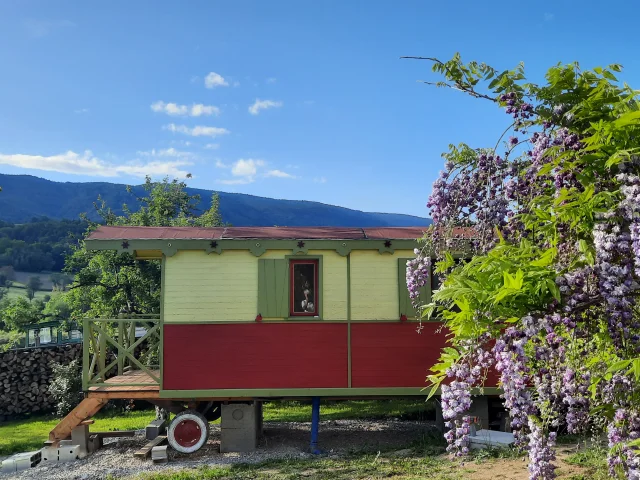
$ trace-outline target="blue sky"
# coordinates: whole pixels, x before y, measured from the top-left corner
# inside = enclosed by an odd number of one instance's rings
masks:
[[[446,59],[459,50],[465,60],[485,61],[498,68],[509,68],[524,60],[529,78],[538,81],[551,64],[578,60],[585,68],[616,62],[624,64],[622,79],[640,88],[640,58],[635,30],[640,7],[626,6],[624,12],[589,1],[490,2],[374,1],[118,1],[25,1],[0,3],[0,173],[26,173],[60,181],[104,181],[133,184],[142,182],[145,174],[179,176],[192,172],[189,186],[281,198],[312,200],[364,210],[427,215],[425,203],[442,163],[440,155],[450,143],[466,142],[475,147],[493,145],[509,120],[506,115],[479,100],[421,84],[415,80],[434,78],[425,62],[398,59],[402,55],[435,56]]]

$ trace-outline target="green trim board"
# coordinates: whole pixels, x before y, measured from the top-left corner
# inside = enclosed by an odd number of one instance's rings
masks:
[[[181,239],[173,240],[151,239],[136,239],[127,241],[115,240],[85,240],[86,248],[90,250],[114,250],[120,253],[131,253],[136,250],[155,251],[161,252],[169,257],[175,255],[178,250],[200,250],[208,254],[212,253],[223,254],[225,250],[247,250],[258,257],[268,250],[290,250],[294,253],[306,253],[310,250],[333,250],[342,256],[346,256],[353,250],[377,250],[381,253],[393,253],[397,250],[414,250],[422,245],[418,240],[393,240],[390,247],[385,246],[385,240],[375,239],[343,240],[304,240],[304,246],[299,246],[299,240],[288,239],[284,240],[244,240],[228,239],[216,240],[215,247],[212,247],[212,241],[203,239]],[[460,250],[459,254],[464,255],[466,251]]]
[[[391,388],[304,388],[282,389],[222,389],[200,390],[160,390],[159,398],[186,399],[223,398],[255,398],[310,397],[314,396],[329,397],[339,397],[394,396],[426,396],[428,387],[393,387]],[[473,388],[472,395],[498,395],[502,393],[501,389],[495,387]],[[440,389],[435,393],[440,395]]]
[[[164,314],[165,286],[166,264],[166,255],[163,254],[161,264],[161,280],[160,303],[160,317],[159,321],[160,335],[159,354],[158,354],[160,374],[160,389],[164,388],[163,387],[163,368],[164,338]]]

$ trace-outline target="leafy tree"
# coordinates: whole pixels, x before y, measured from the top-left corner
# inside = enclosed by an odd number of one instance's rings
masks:
[[[38,323],[42,318],[43,303],[37,300],[32,302],[21,296],[12,299],[8,298],[0,302],[0,317],[4,325],[4,329],[8,331],[15,330],[21,330],[24,326],[29,324]]]
[[[73,278],[68,275],[59,272],[55,272],[50,275],[50,279],[54,287],[55,288],[61,290],[65,290],[67,286],[72,282]]]
[[[63,293],[54,293],[49,300],[44,304],[43,315],[52,320],[66,321],[70,318],[71,310]]]
[[[451,453],[467,454],[469,417],[464,415],[471,402],[472,387],[482,387],[489,366],[500,372],[500,384],[518,441],[529,449],[531,479],[554,479],[554,445],[556,432],[563,427],[573,434],[608,423],[610,475],[636,479],[640,469],[640,457],[636,449],[640,432],[640,319],[636,303],[640,282],[640,95],[617,79],[620,65],[583,71],[577,63],[551,67],[542,86],[526,82],[523,65],[502,73],[483,63],[463,63],[457,54],[448,62],[430,58],[435,72],[445,78],[434,85],[461,91],[505,109],[509,117],[504,134],[481,148],[453,144],[445,156],[445,166],[428,199],[435,225],[427,233],[425,247],[407,267],[407,284],[413,299],[425,281],[432,255],[437,258],[436,270],[442,277],[442,286],[433,296],[434,303],[422,306],[425,318],[437,314],[451,331],[451,345],[445,349],[429,380],[442,391],[443,414],[453,428],[447,434]],[[474,257],[457,265],[452,256],[464,249]],[[472,226],[472,235],[460,228]],[[448,376],[454,382],[442,384]]]
[[[75,275],[75,282],[65,296],[73,318],[92,317],[112,317],[121,314],[146,314],[159,312],[160,277],[160,261],[136,261],[131,254],[119,254],[107,251],[87,251],[82,241],[80,243],[67,258],[65,272]],[[147,196],[135,199],[141,206],[139,210],[133,212],[124,204],[122,215],[116,215],[100,198],[94,206],[104,225],[157,226],[195,226],[212,227],[222,225],[219,210],[219,199],[217,194],[213,195],[211,206],[207,211],[198,214],[196,208],[200,197],[190,195],[185,191],[186,183],[176,180],[170,180],[166,178],[161,182],[153,182],[147,177],[144,187]],[[98,224],[90,223],[89,232],[96,228]]]

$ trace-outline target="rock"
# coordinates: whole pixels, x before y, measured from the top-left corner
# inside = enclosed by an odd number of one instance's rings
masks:
[[[407,448],[408,449],[403,449],[393,452],[393,455],[397,457],[407,457],[413,455],[413,449]]]

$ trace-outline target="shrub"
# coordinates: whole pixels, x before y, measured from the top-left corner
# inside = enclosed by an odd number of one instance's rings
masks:
[[[53,365],[53,378],[49,390],[56,402],[56,414],[60,417],[64,417],[83,400],[82,387],[82,369],[79,361],[76,359],[65,365],[57,363]]]

